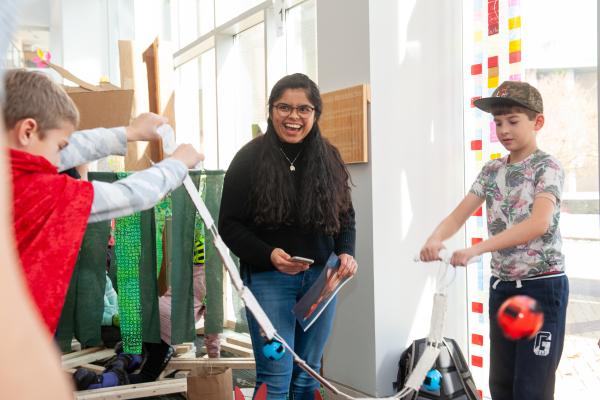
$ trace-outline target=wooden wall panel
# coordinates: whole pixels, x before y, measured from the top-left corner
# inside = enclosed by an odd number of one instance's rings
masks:
[[[323,112],[320,118],[319,123],[323,136],[327,138],[338,148],[345,163],[349,164],[368,162],[368,104],[370,100],[370,88],[366,83],[356,86],[322,94],[323,104]]]

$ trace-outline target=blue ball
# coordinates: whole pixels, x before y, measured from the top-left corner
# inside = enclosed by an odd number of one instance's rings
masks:
[[[285,352],[285,348],[282,343],[276,340],[272,340],[266,342],[263,346],[263,353],[267,359],[275,361],[282,358]]]
[[[436,369],[431,369],[427,374],[422,386],[425,390],[434,392],[440,390],[441,386],[441,382],[442,374]]]

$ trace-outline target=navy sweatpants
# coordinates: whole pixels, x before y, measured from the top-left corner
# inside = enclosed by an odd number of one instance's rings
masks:
[[[518,288],[515,281],[500,281],[494,289],[493,284],[497,278],[491,278],[490,285],[489,309],[490,315],[490,367],[489,386],[493,400],[550,400],[554,398],[555,375],[562,353],[565,333],[566,313],[569,291],[568,278],[564,276],[521,281],[522,287]],[[505,300],[513,295],[527,295],[538,301],[544,313],[544,324],[534,338],[514,341],[505,338],[496,320],[497,311]]]

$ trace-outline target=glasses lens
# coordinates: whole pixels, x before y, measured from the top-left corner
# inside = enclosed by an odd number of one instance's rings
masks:
[[[313,109],[312,107],[308,106],[299,106],[298,109],[298,113],[303,116],[307,116],[310,115]]]
[[[291,112],[291,108],[289,105],[285,104],[279,104],[275,106],[278,112],[282,115],[286,115],[290,113]]]

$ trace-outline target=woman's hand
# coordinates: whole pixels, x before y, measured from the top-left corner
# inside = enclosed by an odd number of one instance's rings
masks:
[[[357,263],[353,256],[344,253],[338,256],[340,260],[340,265],[338,270],[338,274],[341,279],[355,275],[358,267]]]
[[[429,262],[442,260],[439,255],[440,250],[444,249],[445,247],[441,241],[433,238],[429,238],[424,245],[420,252],[420,260],[424,262]]]
[[[286,253],[283,249],[279,248],[275,248],[272,252],[270,258],[273,265],[276,269],[285,274],[294,275],[304,271],[308,269],[310,265],[306,263],[296,261],[292,261],[290,255]]]

